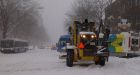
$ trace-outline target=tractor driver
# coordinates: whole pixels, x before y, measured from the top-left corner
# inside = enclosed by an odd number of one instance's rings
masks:
[[[89,24],[88,19],[85,19],[85,22],[83,23],[82,24],[80,28],[81,28],[81,31],[89,31]]]

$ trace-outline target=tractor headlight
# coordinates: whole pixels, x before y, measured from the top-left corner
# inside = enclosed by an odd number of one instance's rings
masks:
[[[86,38],[86,35],[81,35],[82,38]]]
[[[94,38],[94,35],[91,35],[91,38]]]
[[[96,38],[96,35],[91,35],[91,38]]]
[[[86,35],[83,35],[83,38],[86,38]]]

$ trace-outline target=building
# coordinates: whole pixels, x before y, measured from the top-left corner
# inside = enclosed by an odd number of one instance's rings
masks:
[[[110,5],[106,7],[105,12],[105,16],[106,16],[105,20],[105,24],[111,27],[111,28],[115,33],[117,30],[117,24],[121,22],[120,19],[127,19],[130,24],[131,22],[131,29],[134,30],[140,30],[140,0],[117,0],[111,4]]]

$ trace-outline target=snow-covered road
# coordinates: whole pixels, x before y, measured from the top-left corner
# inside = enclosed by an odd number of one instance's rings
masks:
[[[4,54],[0,53],[0,75],[140,75],[140,57],[129,59],[119,58],[115,57],[111,57],[108,63],[103,67],[102,67],[98,65],[90,64],[92,65],[75,65],[74,67],[70,68],[65,66],[65,60],[62,60],[58,59],[58,55],[59,55],[56,51],[47,49],[38,49],[34,50],[31,50],[25,53],[13,54]]]

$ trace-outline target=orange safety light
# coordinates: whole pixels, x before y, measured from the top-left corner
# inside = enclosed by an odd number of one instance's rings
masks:
[[[81,42],[78,47],[78,48],[82,49],[85,48],[84,44]]]

